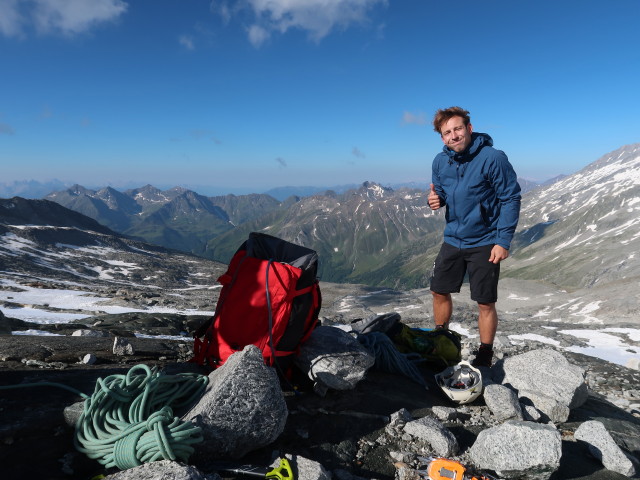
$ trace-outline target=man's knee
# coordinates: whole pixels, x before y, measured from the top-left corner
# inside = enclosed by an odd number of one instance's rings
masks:
[[[481,311],[489,312],[497,310],[496,309],[496,304],[495,302],[491,303],[486,303],[478,302],[478,306]]]
[[[436,300],[447,301],[451,299],[451,294],[449,293],[440,293],[433,291],[431,291],[432,295],[435,301]]]

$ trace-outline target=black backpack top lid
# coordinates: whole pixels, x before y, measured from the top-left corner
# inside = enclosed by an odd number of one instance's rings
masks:
[[[310,268],[314,269],[314,274],[317,267],[317,262],[318,258],[317,254],[314,250],[288,242],[279,238],[271,236],[267,234],[255,232],[251,232],[248,239],[243,246],[249,256],[264,260],[271,260],[285,263],[300,269],[306,271]]]

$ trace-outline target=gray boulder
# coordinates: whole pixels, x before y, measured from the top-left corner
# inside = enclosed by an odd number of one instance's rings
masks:
[[[439,420],[443,421],[452,421],[456,420],[459,416],[457,409],[452,407],[440,406],[432,406],[432,412]]]
[[[177,462],[166,460],[142,464],[137,467],[117,472],[113,474],[106,476],[104,480],[165,480],[169,479],[174,480],[222,480],[218,474],[209,474],[205,475],[196,468],[190,465],[185,465]]]
[[[539,421],[547,421],[547,419],[555,423],[562,423],[568,419],[570,412],[569,406],[560,399],[557,399],[537,391],[525,389],[519,389],[518,394],[521,403],[526,406],[534,409],[540,412]]]
[[[298,355],[295,360],[296,365],[314,381],[316,392],[321,395],[325,394],[327,389],[344,390],[353,389],[357,383],[363,379],[366,373],[375,363],[375,358],[351,335],[336,327],[320,326],[314,330],[307,342],[303,344]]]
[[[553,421],[559,423],[567,420],[570,409],[581,406],[587,400],[588,390],[585,380],[585,369],[568,362],[562,354],[554,350],[548,349],[538,349],[505,359],[503,365],[505,375],[502,383],[516,389],[520,398],[526,397],[532,402],[533,406],[549,417]]]
[[[410,412],[407,409],[403,408],[398,411],[391,414],[389,423],[386,425],[385,430],[388,434],[394,436],[403,429],[406,424],[414,419]]]
[[[523,415],[522,410],[518,399],[518,395],[511,389],[503,385],[495,384],[485,386],[483,396],[487,406],[498,421],[503,421],[509,419],[523,420]]]
[[[598,459],[606,469],[616,472],[629,477],[633,476],[637,472],[632,462],[618,446],[604,426],[604,424],[598,421],[593,420],[582,423],[574,433],[575,439],[586,443],[592,455]]]
[[[66,424],[71,427],[75,427],[78,420],[81,416],[84,410],[84,400],[72,404],[65,407],[63,411],[63,416]]]
[[[535,408],[532,404],[526,404],[521,402],[521,408],[524,420],[530,421],[537,422],[541,421],[542,415],[540,411]]]
[[[133,346],[129,341],[124,338],[120,337],[115,337],[113,345],[113,354],[115,355],[122,356],[126,355],[130,356],[135,354],[135,350]]]
[[[562,452],[561,437],[559,432],[554,426],[522,421],[510,420],[501,425],[481,431],[468,453],[473,464],[481,469],[494,470],[500,477],[532,480],[547,480],[559,466]]]
[[[228,458],[239,458],[251,451],[270,444],[281,434],[284,429],[288,413],[287,408],[277,375],[274,369],[265,365],[261,351],[252,344],[230,356],[223,366],[213,371],[209,376],[209,384],[202,398],[182,419],[193,423],[203,429],[204,442],[196,446],[193,459]]]
[[[448,457],[454,456],[458,453],[459,447],[457,440],[449,430],[438,420],[432,417],[428,416],[406,423],[403,430],[407,433],[415,438],[418,442],[425,444],[429,451],[434,453],[439,456]]]
[[[96,354],[88,353],[82,358],[81,362],[84,364],[88,365],[92,365],[96,363],[97,359],[98,358],[94,355]]]

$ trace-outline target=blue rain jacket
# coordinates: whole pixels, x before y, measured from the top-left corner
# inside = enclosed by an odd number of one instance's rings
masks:
[[[457,248],[468,248],[496,244],[509,249],[518,222],[521,202],[521,191],[516,174],[505,153],[492,147],[493,141],[489,135],[481,133],[472,133],[472,142],[464,152],[457,153],[446,146],[435,158],[432,165],[432,182],[442,202],[446,207],[446,225],[444,233],[444,241]]]

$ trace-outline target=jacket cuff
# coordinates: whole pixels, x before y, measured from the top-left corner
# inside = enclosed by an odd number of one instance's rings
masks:
[[[506,249],[506,250],[510,250],[510,243],[508,243],[502,240],[497,240],[496,243],[498,245]]]

